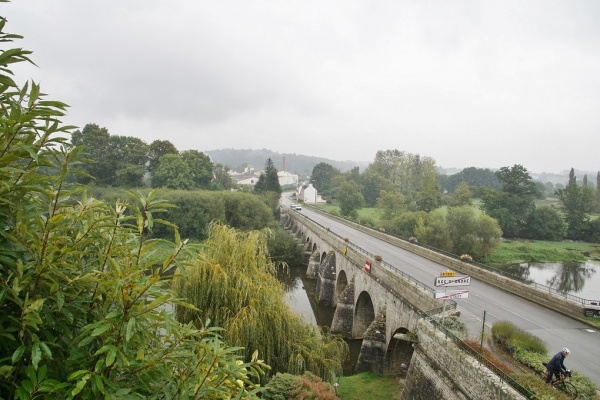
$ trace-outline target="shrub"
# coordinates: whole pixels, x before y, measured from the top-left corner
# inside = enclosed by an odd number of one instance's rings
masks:
[[[312,399],[329,400],[333,400],[337,399],[334,388],[331,384],[324,382],[317,376],[306,371],[302,376],[293,375],[286,373],[278,373],[268,382],[262,395],[265,400],[307,400]]]
[[[504,321],[496,322],[492,327],[492,334],[495,340],[508,350],[509,352],[514,353],[517,348],[526,351],[546,355],[547,353],[547,348],[541,339],[519,328],[512,323]]]
[[[471,256],[468,254],[463,254],[460,256],[460,260],[462,261],[469,262],[473,260]]]
[[[303,260],[304,254],[301,246],[290,233],[281,227],[277,227],[268,237],[267,242],[268,251],[272,261],[276,263],[284,263],[291,267],[294,267],[303,265]]]
[[[285,400],[294,398],[300,394],[302,390],[302,377],[286,373],[278,373],[265,385],[265,389],[261,396],[266,400]]]

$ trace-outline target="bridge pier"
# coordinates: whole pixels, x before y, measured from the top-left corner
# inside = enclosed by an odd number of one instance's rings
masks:
[[[318,270],[317,283],[316,291],[318,303],[333,306],[335,306],[335,294],[336,262],[335,251],[329,251],[324,259],[321,263]]]
[[[380,311],[365,333],[357,363],[355,373],[368,372],[383,374],[384,370],[386,349],[387,345],[386,340],[386,321],[385,312]]]
[[[312,254],[309,260],[307,268],[306,275],[308,278],[315,279],[317,276],[318,271],[320,263],[320,253],[318,249],[316,249]]]
[[[354,308],[355,284],[353,279],[346,287],[342,293],[338,298],[337,306],[334,315],[331,328],[332,333],[342,334],[346,338],[352,338],[352,332]]]

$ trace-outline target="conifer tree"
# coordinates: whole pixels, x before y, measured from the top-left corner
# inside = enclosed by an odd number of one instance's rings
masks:
[[[259,179],[254,188],[255,193],[273,192],[279,194],[283,193],[281,187],[279,183],[278,175],[278,171],[275,167],[271,158],[268,158],[266,162],[264,172],[260,175]]]

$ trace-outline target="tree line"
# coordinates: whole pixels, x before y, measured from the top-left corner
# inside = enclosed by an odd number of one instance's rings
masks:
[[[311,178],[318,191],[330,202],[337,202],[341,214],[354,219],[358,218],[357,210],[366,206],[377,208],[381,218],[378,226],[386,231],[417,240],[435,247],[458,254],[468,253],[481,258],[491,253],[501,238],[523,238],[543,240],[584,240],[594,242],[600,241],[600,221],[592,216],[600,210],[600,172],[597,177],[596,189],[589,184],[586,175],[580,185],[572,168],[567,186],[536,182],[522,165],[502,168],[495,172],[488,169],[467,168],[454,175],[439,175],[434,159],[393,149],[378,151],[372,163],[361,173],[357,168],[344,173],[326,163],[315,165]],[[536,200],[552,197],[558,198],[560,207],[546,205],[536,206]],[[478,207],[473,207],[474,199],[479,199]]]
[[[81,164],[77,180],[81,183],[128,188],[150,186],[154,188],[185,189],[226,190],[232,188],[234,185],[228,173],[229,168],[221,164],[214,164],[206,154],[196,150],[179,150],[169,140],[156,140],[149,144],[138,138],[130,136],[111,135],[106,128],[90,122],[81,130],[74,131],[71,136],[71,145],[83,148],[83,155],[87,158],[87,162]]]

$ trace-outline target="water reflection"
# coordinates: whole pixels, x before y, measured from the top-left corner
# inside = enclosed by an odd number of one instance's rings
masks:
[[[595,273],[600,269],[600,263],[596,261],[586,261],[588,262],[575,264],[565,263],[523,263],[511,266],[505,270],[521,281],[528,284],[535,283],[547,286],[560,291],[568,293],[587,299],[600,299],[600,275]]]
[[[329,329],[332,323],[335,311],[334,307],[319,305],[316,300],[316,280],[305,278],[306,267],[292,267],[287,271],[279,271],[277,277],[285,286],[287,295],[286,300],[292,309],[304,317],[307,322],[315,324],[325,329]],[[359,355],[362,343],[362,339],[349,340],[345,339],[349,346],[350,352],[349,358],[344,362],[343,373],[346,376],[353,374]]]
[[[289,267],[278,271],[277,276],[278,280],[283,283],[287,294],[286,301],[291,308],[305,319],[309,323],[318,324],[309,298],[305,289],[303,279],[306,268],[296,267]]]

